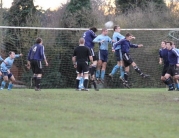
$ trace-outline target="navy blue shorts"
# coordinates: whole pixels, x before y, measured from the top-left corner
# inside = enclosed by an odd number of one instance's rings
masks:
[[[122,60],[122,56],[121,49],[117,49],[116,51],[115,49],[115,53],[116,59],[117,61],[121,61]]]
[[[7,72],[2,72],[2,76],[5,77],[3,76],[8,76],[9,80],[13,75],[12,73],[8,74]]]
[[[108,58],[108,50],[100,50],[99,53],[98,57],[99,55],[99,60],[102,60],[102,62],[107,62]]]

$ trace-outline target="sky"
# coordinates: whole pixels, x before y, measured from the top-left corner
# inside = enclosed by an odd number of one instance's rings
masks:
[[[60,6],[61,6],[62,3],[66,3],[68,1],[66,0],[34,0],[34,5],[37,6],[37,5],[41,7],[45,10],[49,8],[52,10],[54,10]],[[14,1],[12,0],[2,0],[3,6],[3,7],[8,8],[10,7],[12,2]]]

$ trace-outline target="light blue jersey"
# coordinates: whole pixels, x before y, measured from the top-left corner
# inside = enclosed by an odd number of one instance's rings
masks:
[[[0,55],[0,61],[4,61],[4,60]]]
[[[108,44],[111,43],[112,45],[112,40],[109,36],[101,35],[103,34],[99,35],[93,40],[93,42],[98,43],[99,43],[99,49],[102,50],[108,50]],[[103,41],[102,43],[100,42]]]
[[[1,71],[3,72],[7,72],[7,70],[10,70],[13,64],[14,60],[15,59],[10,59],[12,58],[8,57],[4,60],[5,61],[1,63]],[[16,53],[15,58],[20,57],[20,56],[21,55],[17,54]]]
[[[118,32],[114,32],[113,35],[112,39],[116,42],[121,40],[125,38],[125,37]],[[118,44],[115,48],[115,50],[117,50],[121,48],[120,44],[119,46]]]

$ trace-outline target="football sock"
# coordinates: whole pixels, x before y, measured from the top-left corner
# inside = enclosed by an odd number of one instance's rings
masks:
[[[93,80],[92,79],[92,83],[95,89],[97,89],[96,82]]]
[[[136,66],[134,66],[135,71],[141,75],[143,75],[143,74],[140,69]]]
[[[123,78],[124,78],[124,68],[121,66],[119,67],[120,71],[120,77]]]
[[[76,80],[76,89],[79,89],[80,77],[77,77]]]
[[[40,87],[41,77],[37,77],[36,80],[36,88],[40,89]]]
[[[96,78],[99,78],[100,74],[100,70],[96,70]]]
[[[105,70],[101,70],[101,79],[104,80],[105,74]]]
[[[13,86],[13,84],[11,83],[9,83],[8,88],[8,90],[11,90]]]
[[[84,88],[87,89],[88,82],[88,78],[85,78],[84,81]]]
[[[5,80],[4,82],[3,80],[1,84],[1,89],[5,89],[4,88],[6,84]]]
[[[127,82],[128,80],[128,73],[126,71],[124,74],[124,78]]]
[[[114,75],[115,74],[120,67],[121,66],[115,65],[113,68],[111,73],[109,74]]]

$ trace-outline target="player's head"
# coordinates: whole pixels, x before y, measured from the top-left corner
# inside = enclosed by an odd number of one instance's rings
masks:
[[[175,48],[176,48],[175,44],[172,40],[171,43],[172,41],[172,47]]]
[[[167,41],[166,43],[166,47],[169,51],[170,50],[174,47],[172,47],[172,42],[171,41]]]
[[[36,40],[36,44],[42,44],[42,38],[38,37]]]
[[[90,30],[91,30],[95,33],[98,31],[96,27],[91,27]]]
[[[133,40],[133,35],[130,33],[126,33],[125,38],[130,41],[132,38]]]
[[[79,41],[79,43],[80,45],[84,45],[85,43],[85,39],[84,38],[80,38]]]
[[[11,51],[9,53],[9,57],[12,59],[16,58],[15,57],[15,52]]]
[[[102,30],[102,34],[105,35],[109,34],[108,33],[108,29],[104,28]]]
[[[166,41],[162,41],[161,43],[161,47],[164,48],[166,48]]]
[[[115,31],[116,32],[120,32],[120,27],[116,25],[113,27],[114,32]]]

